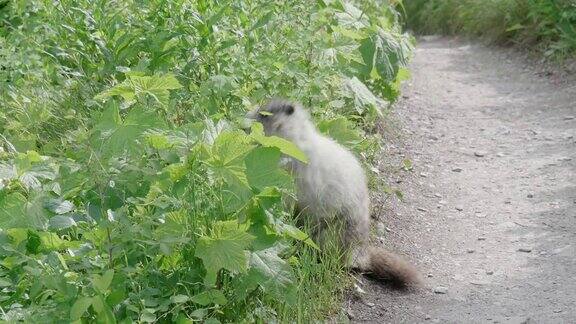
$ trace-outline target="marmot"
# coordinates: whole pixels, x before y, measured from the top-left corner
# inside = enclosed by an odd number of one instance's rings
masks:
[[[349,266],[362,272],[366,272],[381,280],[388,281],[398,286],[416,285],[420,280],[420,276],[413,266],[398,256],[381,248],[369,246],[370,217],[369,194],[365,174],[357,158],[348,150],[333,140],[319,133],[306,110],[299,104],[281,100],[274,100],[248,113],[247,117],[261,123],[267,136],[279,136],[292,142],[308,156],[308,163],[303,163],[294,159],[290,159],[287,167],[295,177],[298,202],[297,209],[304,217],[309,218],[314,226],[312,238],[322,246],[323,234],[328,224],[333,224],[337,220],[341,222],[344,228],[341,237],[342,246],[350,252]]]

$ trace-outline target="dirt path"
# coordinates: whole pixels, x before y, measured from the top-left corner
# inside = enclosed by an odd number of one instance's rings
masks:
[[[576,84],[554,85],[550,78],[540,76],[509,51],[497,50],[446,39],[432,39],[420,42],[412,68],[413,78],[405,91],[405,101],[397,108],[396,117],[402,129],[401,144],[389,144],[384,161],[398,165],[406,156],[414,162],[413,172],[397,172],[388,180],[404,191],[406,203],[385,202],[386,210],[377,212],[386,224],[386,242],[413,259],[426,277],[426,288],[410,293],[396,292],[363,279],[360,286],[367,292],[359,299],[350,298],[349,311],[354,322],[401,323],[435,322],[444,323],[576,323]]]

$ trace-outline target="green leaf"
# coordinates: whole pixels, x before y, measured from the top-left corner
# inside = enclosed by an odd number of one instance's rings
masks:
[[[97,138],[95,140],[96,147],[100,147],[103,153],[111,155],[119,154],[125,151],[132,152],[138,151],[141,148],[135,143],[146,130],[158,127],[163,127],[164,124],[154,111],[147,110],[141,106],[136,107],[129,112],[125,120],[120,120],[119,113],[117,105],[111,105],[103,113],[100,123],[95,126]]]
[[[247,208],[246,213],[249,218],[253,223],[257,223],[272,224],[274,221],[274,217],[270,213],[270,211],[274,205],[278,204],[281,200],[281,194],[276,187],[267,187],[256,195],[252,197],[251,201],[246,205]]]
[[[88,309],[92,303],[92,297],[81,297],[75,301],[70,310],[70,320],[75,321],[81,318],[82,316]]]
[[[296,145],[289,141],[280,137],[272,136],[269,137],[264,135],[263,126],[259,123],[254,123],[252,126],[250,135],[253,140],[262,145],[266,147],[275,147],[279,149],[282,153],[294,158],[307,164],[308,160],[304,152],[301,151]]]
[[[106,303],[102,296],[94,296],[92,299],[92,306],[94,310],[98,315],[99,322],[109,324],[113,324],[117,322],[111,308]]]
[[[75,221],[72,217],[64,215],[57,215],[51,218],[50,218],[48,223],[50,229],[60,230],[75,226],[77,225]]]
[[[381,78],[388,82],[392,82],[396,78],[399,68],[407,66],[412,50],[412,44],[409,36],[403,34],[399,34],[379,28],[378,32],[363,40],[359,49],[366,67],[364,74],[373,78]]]
[[[362,135],[359,131],[355,129],[352,123],[347,118],[343,117],[339,117],[334,119],[326,120],[321,121],[318,125],[319,130],[335,140],[341,144],[345,146],[351,147],[357,144],[363,140]]]
[[[0,279],[0,288],[9,287],[13,285],[11,281],[7,279],[1,278]]]
[[[249,144],[245,133],[225,131],[218,135],[213,144],[210,151],[210,155],[206,162],[216,177],[225,183],[222,189],[223,205],[225,213],[235,212],[243,206],[252,197],[252,193],[248,184],[245,171],[244,159],[246,155],[252,149],[253,145]]]
[[[51,211],[57,214],[64,214],[70,212],[74,209],[74,204],[71,202],[67,200],[55,199],[50,199],[50,200],[46,202],[45,207]]]
[[[291,179],[289,175],[279,167],[279,163],[281,155],[279,148],[260,147],[255,149],[247,155],[245,159],[246,167],[246,173],[248,181],[251,187],[258,189],[260,191],[267,187],[272,187],[287,188],[291,183]]]
[[[292,225],[279,222],[277,225],[278,231],[283,234],[296,240],[301,241],[314,248],[318,250],[319,250],[319,248],[316,244],[311,238],[308,234],[293,226]]]
[[[152,76],[127,75],[127,79],[121,83],[95,96],[95,100],[102,100],[114,96],[120,96],[125,100],[129,102],[134,101],[137,96],[144,95],[148,95],[155,99],[159,103],[163,105],[168,104],[169,98],[169,90],[178,89],[182,87],[178,80],[171,74],[159,75],[161,74],[156,74]]]
[[[155,149],[160,150],[171,148],[173,146],[168,139],[168,137],[163,134],[147,134],[146,136],[146,140],[149,145]]]
[[[235,220],[230,221],[220,221],[215,223],[212,229],[211,235],[199,237],[195,252],[195,256],[202,260],[207,271],[207,284],[213,284],[216,272],[222,269],[226,269],[234,273],[242,272],[246,272],[248,265],[248,260],[246,248],[250,245],[254,237],[246,232],[246,226],[238,224]]]
[[[186,301],[190,300],[190,297],[186,295],[178,294],[180,295],[175,295],[170,297],[171,302],[178,304],[188,302]]]
[[[348,92],[352,98],[353,98],[356,110],[361,114],[364,113],[367,108],[372,107],[377,108],[377,111],[380,111],[386,104],[386,102],[374,95],[370,89],[356,77],[350,79],[346,79],[344,83],[344,90]]]
[[[26,249],[27,253],[32,254],[36,254],[40,252],[40,247],[42,243],[40,236],[36,232],[29,230],[28,229],[28,233],[26,243]]]
[[[212,76],[202,84],[200,89],[201,93],[205,96],[210,96],[214,94],[218,97],[222,98],[230,94],[233,90],[237,88],[238,86],[237,82],[231,77],[220,75]]]
[[[21,193],[16,192],[6,195],[0,194],[0,228],[6,229],[18,227],[27,227],[28,223],[26,219],[25,207],[27,199]]]
[[[190,298],[192,302],[205,306],[212,304],[223,305],[227,305],[228,301],[224,295],[220,290],[212,289],[200,293]]]
[[[57,251],[65,248],[74,246],[75,244],[74,242],[61,239],[56,233],[48,232],[39,232],[38,234],[41,240],[41,243],[43,250],[50,251]]]
[[[285,248],[278,244],[275,246],[264,250],[258,251],[252,253],[250,259],[251,272],[255,273],[259,285],[268,293],[280,301],[293,305],[296,301],[296,287],[294,284],[294,275],[290,266],[287,262],[278,256],[278,253]]]
[[[107,291],[112,281],[114,275],[114,271],[115,270],[112,269],[108,270],[101,276],[97,274],[93,275],[92,279],[92,283],[94,287],[95,288],[101,293],[105,294]]]

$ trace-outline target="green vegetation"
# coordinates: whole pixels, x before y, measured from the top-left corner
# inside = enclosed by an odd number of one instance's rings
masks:
[[[292,178],[277,166],[282,153],[305,161],[307,157],[288,141],[263,136],[261,125],[255,125],[248,135],[237,126],[245,112],[271,96],[286,96],[309,106],[321,129],[371,161],[379,145],[373,126],[398,95],[400,81],[409,74],[405,68],[413,41],[399,30],[398,15],[389,2],[359,1],[172,0],[126,1],[96,0],[0,0],[0,320],[38,322],[165,322],[294,321],[307,322],[335,315],[348,279],[336,248],[320,251],[303,230],[296,228],[290,216],[294,199]]]
[[[572,0],[410,0],[405,2],[407,25],[417,33],[435,33],[454,34],[461,33],[471,36],[480,37],[492,42],[511,43],[538,50],[548,57],[563,58],[576,55],[576,2]]]

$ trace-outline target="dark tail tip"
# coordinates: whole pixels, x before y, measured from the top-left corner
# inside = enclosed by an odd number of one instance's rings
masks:
[[[370,260],[370,276],[389,284],[394,287],[402,289],[412,287],[417,287],[421,285],[422,281],[420,274],[413,265],[401,257],[393,253],[380,248],[371,248],[369,256]]]

